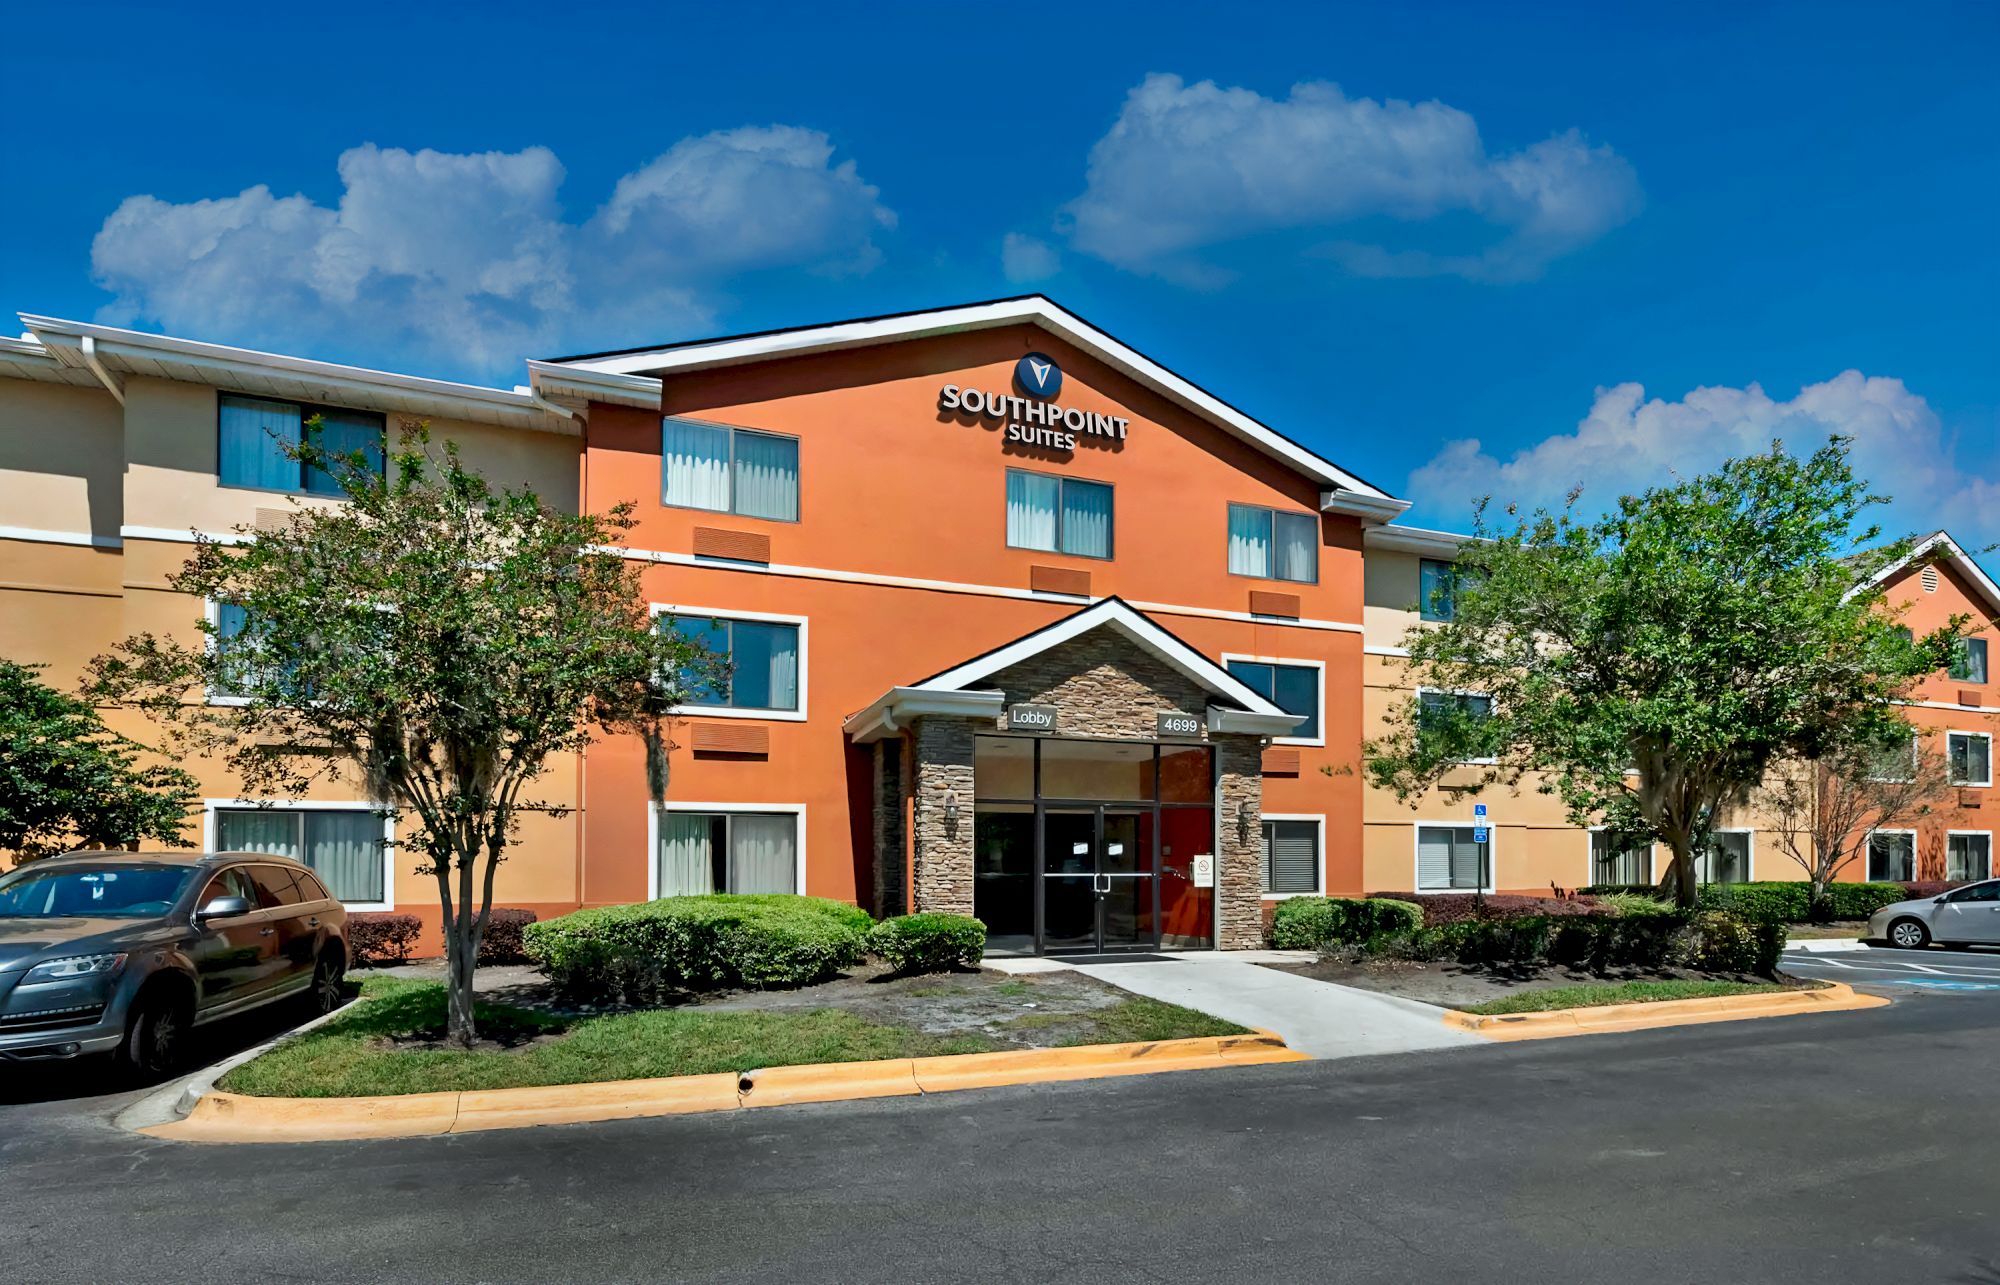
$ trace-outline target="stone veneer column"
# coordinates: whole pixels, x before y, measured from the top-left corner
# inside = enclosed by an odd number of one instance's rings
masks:
[[[874,780],[873,801],[874,909],[879,918],[903,913],[907,909],[906,870],[903,824],[904,774],[901,738],[888,738],[872,745]]]
[[[1222,735],[1214,737],[1219,781],[1217,826],[1220,850],[1217,855],[1218,945],[1224,949],[1251,949],[1265,945],[1261,892],[1261,827],[1262,741],[1255,737]],[[1247,824],[1238,820],[1243,809],[1250,811]]]
[[[973,800],[974,792],[974,729],[971,721],[963,718],[928,717],[917,720],[914,729],[914,821],[915,909],[972,915],[974,910]],[[946,820],[946,794],[957,796],[957,822]]]

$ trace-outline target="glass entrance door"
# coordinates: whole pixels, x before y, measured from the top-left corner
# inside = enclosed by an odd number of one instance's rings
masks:
[[[1151,948],[1158,944],[1155,839],[1152,808],[1091,807],[1046,807],[1042,824],[1043,874],[1041,881],[1041,946],[1044,951],[1098,951]]]

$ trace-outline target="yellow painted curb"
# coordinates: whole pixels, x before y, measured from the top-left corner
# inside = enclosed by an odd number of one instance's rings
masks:
[[[1819,989],[1599,1006],[1516,1014],[1476,1014],[1454,1011],[1446,1012],[1443,1024],[1467,1030],[1493,1041],[1516,1041],[1813,1013],[1822,1013],[1875,1008],[1889,1004],[1886,998],[1858,993],[1845,983],[1835,983]]]
[[[269,1098],[210,1092],[185,1119],[142,1129],[148,1135],[183,1141],[226,1143],[327,1141],[406,1137],[894,1096],[1081,1079],[1307,1060],[1271,1032],[1261,1031],[1236,1036],[769,1068],[747,1072],[597,1083],[361,1098]]]

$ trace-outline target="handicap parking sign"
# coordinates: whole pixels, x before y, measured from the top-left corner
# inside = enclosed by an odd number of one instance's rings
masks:
[[[1474,839],[1475,843],[1483,843],[1487,842],[1488,834],[1487,828],[1483,826],[1479,826],[1474,828]]]

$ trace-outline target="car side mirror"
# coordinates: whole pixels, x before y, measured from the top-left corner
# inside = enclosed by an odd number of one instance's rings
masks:
[[[249,913],[253,908],[248,900],[240,896],[220,896],[211,900],[199,910],[198,917],[203,920],[239,916]]]

